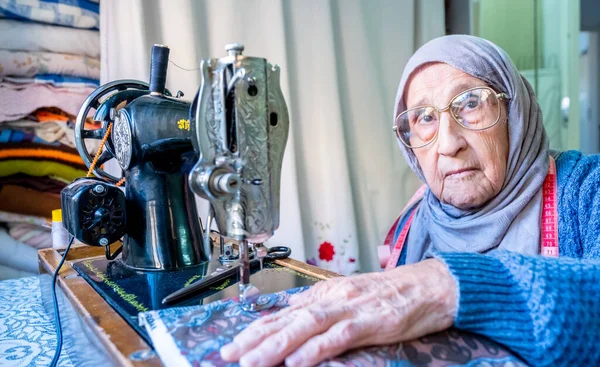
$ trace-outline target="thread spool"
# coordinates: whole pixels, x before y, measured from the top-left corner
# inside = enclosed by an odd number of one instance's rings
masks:
[[[152,95],[162,95],[165,91],[167,71],[170,50],[167,46],[155,44],[152,48],[151,58],[150,79],[150,91]]]

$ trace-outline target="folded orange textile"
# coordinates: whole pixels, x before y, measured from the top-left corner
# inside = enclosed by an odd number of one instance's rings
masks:
[[[0,151],[0,159],[20,159],[37,158],[55,160],[75,164],[82,164],[83,162],[78,154],[72,154],[64,152],[59,151],[55,151],[44,149],[10,149],[2,148]]]
[[[65,122],[72,121],[75,119],[71,119],[65,112],[64,114],[58,113],[45,109],[38,109],[31,115],[34,115],[36,119],[40,122],[56,121]]]
[[[54,161],[72,166],[79,169],[86,170],[85,165],[76,150],[71,148],[31,143],[19,143],[17,144],[4,144],[0,145],[0,161],[25,159],[32,160],[47,160]]]
[[[49,122],[54,122],[75,123],[76,117],[67,113],[59,108],[53,107],[45,107],[37,110],[32,113],[29,118],[37,121],[42,123]],[[92,117],[88,117],[85,122],[85,128],[87,129],[94,130],[100,128],[101,126],[100,122],[95,122]]]
[[[61,209],[60,195],[42,192],[35,190],[13,185],[5,185],[0,188],[0,210],[8,212],[26,215],[31,215],[41,217],[51,217],[52,210]]]

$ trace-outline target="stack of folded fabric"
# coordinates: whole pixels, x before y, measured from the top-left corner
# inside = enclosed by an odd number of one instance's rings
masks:
[[[74,121],[82,103],[99,84],[100,71],[99,14],[98,1],[84,0],[0,0],[0,279],[11,277],[18,273],[7,271],[2,267],[11,266],[5,253],[15,246],[26,246],[34,251],[20,252],[35,257],[35,250],[51,246],[50,230],[42,225],[51,216],[52,210],[60,208],[60,190],[75,178],[85,176],[86,168],[74,146]],[[7,237],[16,242],[10,246],[6,245]],[[14,270],[30,272],[31,268],[21,268]],[[7,220],[6,215],[17,214]]]

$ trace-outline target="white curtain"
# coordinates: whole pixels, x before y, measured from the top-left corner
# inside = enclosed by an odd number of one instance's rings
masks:
[[[284,244],[292,248],[294,257],[345,274],[379,269],[375,246],[381,244],[388,228],[419,183],[404,162],[391,129],[394,95],[404,65],[412,53],[423,43],[444,33],[444,0],[101,0],[102,82],[118,79],[148,80],[151,46],[156,43],[169,45],[170,59],[184,69],[198,69],[200,59],[225,56],[224,45],[233,42],[245,44],[245,55],[264,57],[281,66],[283,91],[290,111],[291,130],[284,160],[281,194],[281,226],[268,244]],[[166,86],[173,91],[182,90],[190,101],[199,87],[200,75],[197,70],[187,71],[170,64]]]

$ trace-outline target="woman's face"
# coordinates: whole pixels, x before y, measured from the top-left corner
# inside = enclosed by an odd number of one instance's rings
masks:
[[[425,147],[413,149],[429,187],[435,196],[443,202],[461,209],[470,209],[480,207],[498,194],[502,188],[506,172],[509,147],[506,108],[505,104],[501,103],[500,121],[494,126],[484,131],[474,131],[465,129],[454,120],[447,110],[440,115],[438,136],[434,141]],[[424,105],[430,105],[440,108],[447,106],[451,99],[459,93],[467,89],[480,86],[487,86],[484,82],[444,63],[434,63],[426,66],[416,71],[411,77],[407,86],[406,101],[407,109]]]

